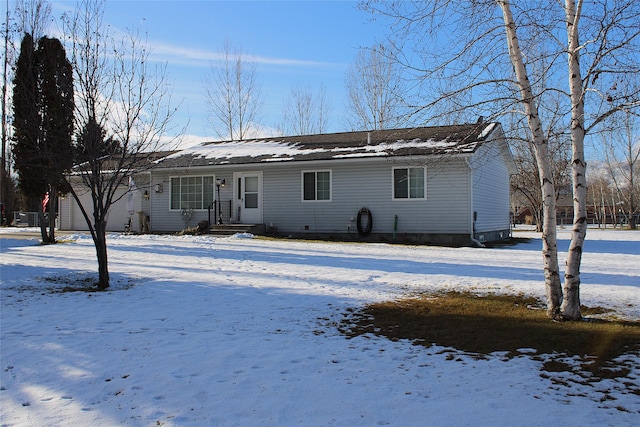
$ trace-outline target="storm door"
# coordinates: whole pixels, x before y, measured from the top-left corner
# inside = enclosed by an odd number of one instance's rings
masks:
[[[236,198],[235,203],[236,214],[238,222],[248,224],[262,224],[262,176],[261,172],[248,172],[246,173],[235,173],[234,176]]]

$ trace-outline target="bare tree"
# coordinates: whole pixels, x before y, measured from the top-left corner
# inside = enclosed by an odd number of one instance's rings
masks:
[[[543,243],[543,256],[548,315],[555,319],[580,319],[580,265],[587,224],[586,207],[586,164],[584,156],[584,137],[606,118],[622,110],[637,108],[640,95],[638,80],[640,65],[638,61],[640,4],[634,0],[584,2],[580,0],[565,0],[564,4],[534,1],[512,3],[506,0],[483,1],[463,0],[445,0],[436,2],[367,2],[363,5],[392,19],[395,32],[405,38],[405,44],[413,43],[420,48],[403,55],[404,65],[425,83],[420,94],[427,99],[419,108],[428,109],[444,100],[468,99],[468,105],[459,104],[461,109],[480,111],[490,117],[513,113],[524,115],[533,144],[544,204]],[[572,191],[574,203],[572,237],[562,286],[557,258],[555,184],[551,165],[549,143],[544,128],[551,128],[539,111],[545,100],[541,95],[552,90],[562,95],[561,110],[566,120],[572,145]],[[545,84],[540,88],[529,70],[544,61]],[[446,85],[433,84],[444,80]]]
[[[247,138],[257,131],[257,122],[262,104],[261,94],[257,79],[257,64],[253,61],[239,49],[233,48],[231,44],[227,42],[224,47],[221,60],[213,61],[211,67],[209,75],[205,77],[205,85],[206,97],[211,113],[210,121],[215,132],[220,138],[234,140]]]
[[[105,233],[109,211],[113,204],[125,195],[123,191],[129,179],[149,167],[156,151],[161,148],[161,138],[168,130],[175,111],[170,105],[170,89],[165,80],[165,66],[152,67],[145,41],[135,34],[130,33],[113,38],[103,20],[103,2],[82,0],[74,13],[63,17],[64,32],[69,39],[71,61],[74,68],[76,91],[76,110],[75,114],[78,146],[77,150],[79,163],[68,178],[68,183],[71,194],[78,204],[87,223],[95,245],[99,272],[98,289],[106,289],[109,285],[107,246]],[[91,206],[83,206],[81,197],[87,193],[91,195]]]
[[[51,6],[48,1],[40,0],[19,0],[16,4],[16,14],[19,33],[30,33],[36,41],[45,35],[51,20]]]
[[[536,230],[541,232],[544,219],[544,203],[540,183],[540,174],[537,166],[536,149],[530,137],[531,133],[526,122],[523,127],[524,116],[518,116],[519,122],[508,122],[509,136],[517,167],[517,173],[512,177],[511,186],[514,198],[522,200],[535,218]],[[539,113],[547,126],[544,132],[544,139],[547,143],[549,159],[555,190],[556,203],[567,192],[571,192],[570,185],[569,168],[571,156],[571,143],[570,138],[566,131],[566,126],[563,122],[562,105],[555,92],[551,92],[551,96],[539,95],[537,104]],[[543,93],[545,88],[543,77],[536,80]],[[511,115],[506,119],[515,117]]]
[[[8,207],[7,204],[9,189],[10,174],[7,169],[8,124],[8,118],[7,114],[8,106],[7,98],[9,82],[9,65],[10,61],[9,57],[10,33],[9,24],[10,26],[10,14],[7,1],[7,6],[5,14],[5,19],[3,32],[4,44],[3,71],[2,98],[1,103],[2,112],[1,113],[1,138],[0,169],[0,226],[3,226],[9,222],[5,218],[5,211]]]
[[[599,169],[591,172],[588,184],[588,191],[589,201],[594,215],[594,219],[598,225],[598,227],[602,227],[606,228],[610,220],[613,227],[617,227],[617,213],[616,207],[617,205],[616,192],[610,178],[609,171],[604,163]]]
[[[502,10],[510,58],[513,65],[516,78],[516,82],[533,141],[543,199],[544,220],[543,225],[543,255],[545,263],[545,272],[547,299],[548,303],[547,311],[549,316],[558,319],[561,300],[559,270],[557,256],[556,221],[556,207],[555,190],[549,158],[548,144],[544,134],[542,125],[518,40],[515,23],[508,3],[503,2],[499,4]]]
[[[525,206],[533,216],[537,231],[542,232],[542,227],[544,220],[544,207],[540,184],[540,176],[536,162],[535,147],[526,135],[516,135],[512,133],[510,137],[512,150],[517,170],[516,174],[512,176],[511,181],[512,196],[519,206]],[[547,140],[549,144],[549,153],[557,203],[568,187],[570,192],[569,172],[570,154],[570,143],[564,135],[557,135],[551,138],[547,132]]]
[[[620,202],[619,208],[626,218],[631,229],[636,228],[636,216],[640,211],[640,129],[636,126],[637,119],[633,114],[628,113],[612,119],[608,131],[602,133],[601,153],[611,181]]]
[[[321,133],[326,132],[329,108],[326,96],[326,90],[323,85],[316,94],[308,87],[295,87],[291,89],[290,97],[283,102],[283,132],[293,135],[301,135]]]
[[[392,55],[392,50],[382,45],[377,45],[372,48],[360,50],[354,63],[348,69],[345,81],[348,98],[348,123],[352,129],[368,129],[373,130],[388,129],[398,127],[406,119],[401,112],[401,81],[396,61]]]

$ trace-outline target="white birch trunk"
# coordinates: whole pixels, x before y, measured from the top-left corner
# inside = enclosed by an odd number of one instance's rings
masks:
[[[580,305],[580,269],[583,246],[586,234],[587,226],[586,193],[586,164],[584,154],[584,138],[585,134],[584,121],[584,108],[583,85],[579,59],[579,33],[578,26],[582,5],[582,0],[565,0],[566,23],[568,42],[568,65],[571,106],[572,171],[574,216],[570,245],[566,263],[564,289],[564,298],[561,309],[562,317],[569,320],[577,320],[581,318]]]
[[[545,138],[532,90],[519,45],[515,24],[508,0],[496,0],[502,11],[510,57],[515,72],[522,103],[527,117],[535,148],[537,166],[540,174],[540,183],[543,196],[543,212],[544,216],[542,238],[543,246],[542,250],[547,301],[547,313],[550,318],[560,319],[560,305],[562,301],[562,291],[560,279],[557,251],[556,222],[556,209],[555,190],[547,142]]]

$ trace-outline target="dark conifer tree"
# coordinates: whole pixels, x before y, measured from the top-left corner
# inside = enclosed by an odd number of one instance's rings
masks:
[[[64,181],[64,173],[72,167],[73,157],[72,145],[74,100],[72,69],[60,40],[44,37],[38,41],[37,50],[31,35],[25,34],[22,43],[14,80],[14,154],[15,166],[19,176],[19,186],[26,196],[42,200],[48,199],[48,203],[38,204],[43,243],[55,243],[55,225],[57,194]],[[45,220],[45,208],[48,215],[49,232],[47,231]]]
[[[20,53],[16,65],[13,91],[14,129],[12,150],[20,188],[25,196],[42,199],[46,190],[46,181],[41,173],[40,156],[41,128],[38,98],[38,78],[37,73],[35,43],[30,34],[26,34],[22,39]]]

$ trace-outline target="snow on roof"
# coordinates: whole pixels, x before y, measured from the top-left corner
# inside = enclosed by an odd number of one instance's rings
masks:
[[[479,136],[479,138],[483,139],[487,137],[493,130],[495,127],[496,123],[489,123],[483,130]]]
[[[209,143],[183,150],[169,157],[170,158],[175,158],[188,155],[205,159],[218,159],[220,158],[229,159],[245,157],[254,157],[269,156],[272,160],[292,158],[302,153],[297,144],[291,144],[284,141],[280,142],[276,141],[262,140],[257,140],[249,140]],[[321,149],[305,150],[307,154],[323,151]]]
[[[291,161],[345,159],[393,156],[408,156],[442,154],[461,154],[474,152],[481,143],[485,141],[496,127],[496,123],[476,124],[373,131],[352,132],[233,141],[211,142],[184,149],[158,161],[158,167],[175,167]]]

